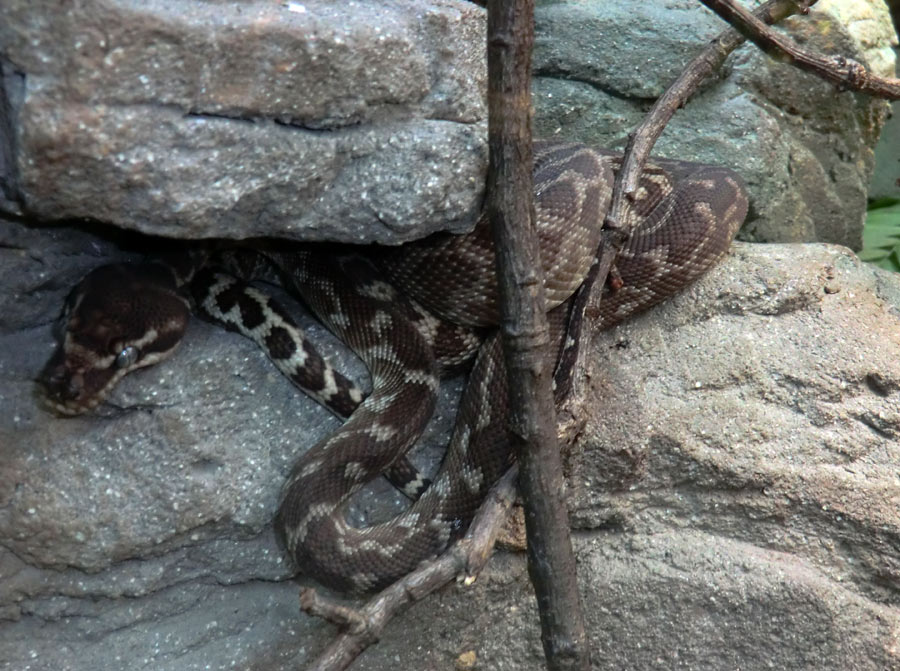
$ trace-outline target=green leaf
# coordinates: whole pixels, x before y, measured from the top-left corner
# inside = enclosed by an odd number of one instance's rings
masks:
[[[889,197],[885,197],[871,201],[870,201],[867,207],[869,211],[900,205],[900,198]]]
[[[863,232],[863,247],[858,256],[864,261],[870,262],[889,270],[900,272],[900,199],[892,198],[886,198],[870,203]]]

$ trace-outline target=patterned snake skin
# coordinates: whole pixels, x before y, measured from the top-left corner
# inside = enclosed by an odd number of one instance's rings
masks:
[[[301,455],[287,480],[275,524],[301,571],[340,591],[365,592],[383,587],[438,554],[463,533],[490,486],[511,463],[506,436],[506,383],[497,331],[498,313],[491,234],[483,220],[470,235],[443,234],[397,248],[372,251],[319,245],[187,254],[163,262],[107,266],[94,270],[73,290],[64,312],[65,338],[45,371],[46,396],[55,410],[71,416],[94,408],[125,373],[163,360],[176,348],[193,310],[255,340],[295,385],[348,421],[339,430]],[[741,180],[729,169],[658,159],[643,175],[632,214],[636,228],[614,267],[623,288],[605,291],[598,327],[606,328],[664,299],[700,276],[723,256],[746,213],[747,199]],[[561,351],[565,339],[566,303],[581,283],[596,254],[618,158],[613,154],[572,143],[535,143],[535,200],[551,323]],[[361,529],[350,526],[344,517],[347,502],[363,485],[387,470],[413,477],[404,455],[417,439],[433,411],[440,376],[470,364],[471,371],[447,454],[434,480],[406,511],[390,521]],[[275,279],[302,298],[319,319],[361,357],[372,374],[372,391],[368,396],[323,360],[280,306],[245,281]]]

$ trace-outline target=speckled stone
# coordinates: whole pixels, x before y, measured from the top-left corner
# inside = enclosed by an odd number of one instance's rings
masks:
[[[89,218],[148,233],[182,238],[275,236],[302,239],[397,243],[438,230],[466,227],[477,217],[486,171],[484,28],[484,10],[462,0],[362,0],[337,4],[323,0],[230,2],[93,0],[60,10],[52,1],[14,0],[0,5],[0,109],[10,109],[0,117],[0,207],[46,219]]]

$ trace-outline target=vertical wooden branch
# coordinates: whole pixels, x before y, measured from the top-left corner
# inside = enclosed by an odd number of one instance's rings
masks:
[[[531,54],[533,42],[533,0],[493,0],[488,3],[488,87],[490,163],[487,186],[487,211],[492,226],[497,254],[505,358],[509,384],[510,434],[520,462],[520,486],[524,499],[530,576],[535,588],[540,614],[543,643],[549,670],[588,670],[590,662],[570,537],[560,458],[557,447],[555,414],[551,386],[551,360],[542,273],[534,223],[531,121]]]

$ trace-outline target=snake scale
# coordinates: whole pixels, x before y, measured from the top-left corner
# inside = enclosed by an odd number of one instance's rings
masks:
[[[44,372],[45,395],[56,412],[71,416],[94,408],[124,374],[167,358],[182,337],[191,309],[255,340],[286,375],[313,398],[347,420],[339,430],[301,455],[287,478],[275,524],[289,552],[302,572],[337,590],[359,593],[381,588],[447,548],[464,531],[491,485],[511,463],[506,434],[506,383],[497,331],[498,314],[493,247],[485,218],[467,235],[441,234],[396,248],[357,248],[318,244],[194,251],[162,261],[106,266],[93,270],[72,292],[63,311],[64,338]],[[747,211],[747,198],[741,179],[728,169],[657,158],[643,173],[632,211],[635,230],[615,262],[616,288],[606,287],[597,326],[604,329],[664,299],[700,276],[723,256]],[[535,142],[535,206],[552,330],[560,351],[566,346],[566,306],[595,259],[618,159],[615,154],[573,143],[543,141]],[[396,479],[418,477],[403,457],[420,435],[433,410],[441,376],[471,366],[449,448],[437,475],[405,512],[384,523],[357,529],[344,519],[347,501],[366,483],[391,468]],[[247,281],[275,279],[302,299],[324,324],[360,356],[372,375],[372,391],[368,396],[324,360],[278,304]]]

